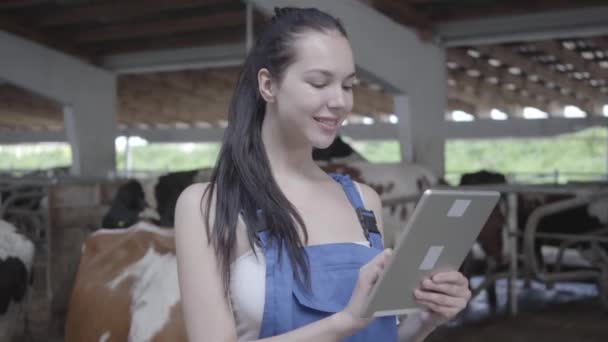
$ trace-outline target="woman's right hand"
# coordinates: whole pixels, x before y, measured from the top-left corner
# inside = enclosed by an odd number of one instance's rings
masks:
[[[353,331],[361,330],[371,322],[372,318],[363,317],[366,301],[374,285],[384,272],[384,269],[392,255],[392,249],[386,249],[376,256],[366,264],[360,268],[357,281],[349,302],[343,311],[338,314],[341,323],[352,327]]]

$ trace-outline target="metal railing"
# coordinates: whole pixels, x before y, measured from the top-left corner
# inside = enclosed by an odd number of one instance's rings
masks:
[[[591,248],[601,248],[598,243],[608,243],[608,229],[600,230],[587,234],[579,235],[544,233],[537,233],[538,224],[542,217],[563,211],[573,207],[587,204],[601,200],[608,200],[608,183],[579,183],[564,185],[533,185],[515,184],[471,185],[455,187],[443,186],[436,186],[432,188],[468,190],[492,190],[501,192],[507,199],[507,218],[506,222],[507,236],[506,251],[509,257],[509,271],[505,272],[486,274],[486,280],[474,290],[478,292],[485,287],[493,285],[494,281],[503,278],[507,278],[509,282],[508,292],[510,313],[515,316],[518,311],[516,281],[519,277],[518,263],[523,261],[524,275],[531,273],[533,277],[547,284],[555,281],[593,278],[597,279],[600,287],[600,294],[604,307],[608,309],[608,260],[601,261],[595,265],[598,270],[562,270],[563,256],[565,248],[582,241],[591,242]],[[520,194],[537,194],[572,195],[572,198],[542,206],[533,211],[524,227],[518,227],[518,199]],[[536,244],[540,238],[561,241],[556,266],[551,274],[539,268],[534,250]],[[419,195],[382,199],[383,206],[388,207],[398,205],[409,205],[419,199]],[[518,242],[519,237],[524,237],[524,245],[520,253]]]
[[[608,173],[590,172],[579,172],[561,171],[556,169],[556,170],[549,172],[508,172],[504,174],[509,183],[532,184],[546,183],[551,184],[563,184],[571,182],[583,181],[590,182],[597,181],[604,182],[608,182]],[[446,172],[445,177],[450,184],[458,184],[461,175],[469,172],[467,171],[449,171],[451,172]]]

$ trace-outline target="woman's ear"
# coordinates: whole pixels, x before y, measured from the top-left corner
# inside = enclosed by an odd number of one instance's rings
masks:
[[[257,75],[259,88],[259,91],[261,95],[267,103],[273,103],[275,99],[275,95],[276,89],[275,83],[268,69],[264,68],[259,70]]]

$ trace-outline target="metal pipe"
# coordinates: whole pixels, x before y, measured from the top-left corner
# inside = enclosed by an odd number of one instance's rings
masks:
[[[509,236],[508,243],[510,260],[509,265],[508,290],[508,295],[509,311],[511,316],[517,315],[518,311],[518,299],[516,283],[518,276],[518,257],[517,234],[518,227],[517,212],[518,210],[517,193],[511,193],[507,195],[508,217],[507,215]]]
[[[524,234],[524,256],[526,263],[537,278],[541,280],[553,279],[555,277],[539,269],[535,253],[535,244],[537,236],[537,231],[538,225],[543,217],[573,208],[588,204],[600,199],[608,198],[608,190],[603,190],[595,193],[544,205],[533,211],[525,225]],[[584,234],[588,237],[584,240],[593,241],[595,238],[604,239],[600,237],[592,237],[587,234]]]
[[[251,2],[247,2],[246,7],[246,50],[248,53],[253,46],[254,37],[253,14],[253,6]]]

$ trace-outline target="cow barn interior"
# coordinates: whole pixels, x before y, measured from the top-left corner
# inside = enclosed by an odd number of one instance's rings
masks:
[[[0,341],[184,341],[172,232],[176,196],[191,183],[209,180],[210,169],[141,172],[118,167],[117,137],[129,142],[134,137],[152,143],[220,143],[227,123],[228,106],[243,62],[258,33],[277,6],[316,7],[338,16],[347,30],[355,58],[359,82],[354,87],[354,109],[341,129],[336,149],[318,161],[325,170],[343,172],[373,187],[381,195],[387,240],[393,241],[406,223],[417,199],[426,188],[484,189],[501,191],[502,197],[463,266],[474,294],[469,305],[454,319],[435,330],[425,341],[531,341],[546,337],[554,341],[607,341],[608,333],[605,322],[608,305],[608,134],[593,142],[604,172],[581,180],[561,182],[553,170],[544,170],[553,177],[537,183],[497,172],[489,165],[467,174],[447,172],[448,142],[455,139],[466,145],[481,140],[544,138],[551,143],[563,135],[608,127],[608,3],[601,0],[493,0],[290,0],[5,0],[0,3],[0,147],[51,143],[69,145],[71,163],[60,168],[8,168],[0,170],[0,240],[0,283],[14,278],[14,293],[0,295],[9,308],[0,311]],[[392,141],[398,145],[394,163],[373,163],[350,149],[360,141]],[[147,296],[168,299],[159,307],[142,307],[163,314],[149,321],[132,310],[138,303],[131,290],[146,278],[169,283],[145,289]],[[126,255],[142,248],[152,249],[128,260]],[[19,272],[5,265],[19,259]],[[569,160],[575,169],[585,161]],[[508,158],[501,151],[494,158]],[[143,336],[133,331],[144,328]]]

